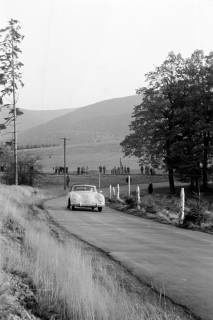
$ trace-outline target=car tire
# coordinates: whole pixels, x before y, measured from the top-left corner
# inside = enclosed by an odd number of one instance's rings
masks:
[[[98,212],[102,212],[102,207],[98,207]]]
[[[75,209],[75,206],[72,205],[72,211],[76,210]]]
[[[70,209],[71,205],[70,199],[69,197],[67,205],[67,209]]]

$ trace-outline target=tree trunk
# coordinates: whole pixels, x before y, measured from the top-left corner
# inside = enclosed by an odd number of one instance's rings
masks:
[[[175,192],[174,177],[173,172],[173,168],[169,168],[168,170],[169,182],[170,191],[173,195]]]
[[[196,178],[195,183],[196,181],[196,192],[200,193],[199,192],[199,178]]]
[[[194,179],[195,178],[191,177],[191,185],[190,183],[191,190],[194,190]]]

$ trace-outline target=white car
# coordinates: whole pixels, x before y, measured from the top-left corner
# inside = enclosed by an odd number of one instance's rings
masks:
[[[78,184],[72,186],[71,190],[68,195],[67,206],[68,210],[69,209],[75,210],[76,207],[88,207],[92,209],[93,211],[96,207],[100,213],[105,205],[105,199],[104,195],[100,192],[98,192],[96,186],[83,184],[79,185],[76,185]]]

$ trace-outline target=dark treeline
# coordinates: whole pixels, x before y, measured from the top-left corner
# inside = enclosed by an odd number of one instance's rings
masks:
[[[140,105],[135,106],[132,116],[133,119],[130,125],[130,133],[121,143],[125,155],[133,155],[139,158],[141,164],[146,163],[151,163],[155,165],[158,163],[164,163],[167,168],[171,192],[175,192],[174,179],[174,173],[182,178],[186,178],[190,179],[192,188],[199,188],[200,182],[202,182],[203,188],[207,189],[208,176],[211,171],[213,132],[213,53],[206,55],[201,51],[197,50],[190,57],[185,59],[179,54],[170,53],[165,61],[153,71],[146,74],[146,86],[137,90],[137,94],[141,95],[142,101]]]

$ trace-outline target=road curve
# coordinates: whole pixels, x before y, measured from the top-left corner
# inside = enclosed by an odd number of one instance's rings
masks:
[[[72,211],[65,209],[65,197],[61,197],[56,199],[50,200],[46,203],[46,207],[53,218],[60,224],[73,234],[106,251],[115,259],[120,261],[144,281],[151,283],[160,288],[165,292],[167,296],[177,303],[187,307],[195,314],[206,320],[213,320],[213,236],[199,232],[181,229],[133,216],[113,210],[107,207],[100,213],[80,210]]]

